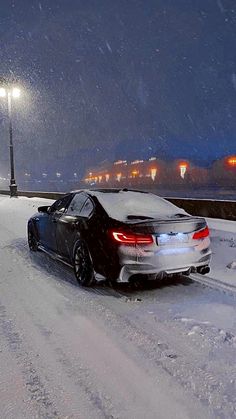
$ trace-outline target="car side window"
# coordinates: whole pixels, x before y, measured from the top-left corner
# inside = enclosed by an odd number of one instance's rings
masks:
[[[59,212],[63,213],[65,210],[67,206],[71,199],[71,195],[68,195],[56,201],[50,208],[50,213]]]
[[[83,217],[89,217],[92,213],[94,209],[94,206],[91,200],[88,198],[81,210],[79,215]]]
[[[87,199],[87,196],[83,193],[77,193],[73,198],[69,206],[67,211],[67,215],[71,215],[76,216],[80,215],[80,212],[85,203]]]

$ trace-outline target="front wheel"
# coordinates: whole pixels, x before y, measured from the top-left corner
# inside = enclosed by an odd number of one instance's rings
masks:
[[[74,254],[74,272],[77,280],[80,285],[89,287],[90,286],[94,283],[94,270],[92,260],[87,245],[82,241],[76,246]]]
[[[32,251],[37,251],[38,249],[38,244],[37,240],[34,235],[31,229],[29,227],[28,230],[28,241],[29,249]]]

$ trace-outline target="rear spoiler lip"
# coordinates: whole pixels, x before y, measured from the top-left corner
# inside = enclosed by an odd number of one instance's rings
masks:
[[[155,224],[157,223],[161,225],[164,224],[169,223],[167,224],[185,223],[200,222],[204,222],[207,224],[206,220],[204,217],[192,216],[186,216],[186,218],[184,217],[179,218],[175,219],[154,219],[150,220],[150,219],[145,220],[137,221],[128,220],[124,222],[124,224],[129,225],[141,225],[145,224],[148,225],[152,225],[154,222]]]

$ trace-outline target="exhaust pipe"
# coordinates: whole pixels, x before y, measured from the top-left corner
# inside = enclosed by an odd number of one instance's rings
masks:
[[[210,271],[210,267],[208,266],[204,266],[197,268],[197,272],[203,275],[208,274]]]
[[[155,279],[158,280],[162,280],[167,276],[165,272],[164,271],[160,272],[159,274],[157,274]]]

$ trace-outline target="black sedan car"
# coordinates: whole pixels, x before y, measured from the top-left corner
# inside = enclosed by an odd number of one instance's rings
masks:
[[[28,222],[28,241],[30,249],[34,251],[40,249],[46,251],[61,261],[73,267],[77,280],[81,285],[90,286],[93,282],[96,276],[103,277],[111,281],[128,282],[133,275],[144,275],[157,278],[180,273],[187,274],[191,272],[209,273],[209,264],[211,256],[209,232],[205,219],[191,216],[181,209],[160,197],[146,192],[123,189],[98,189],[96,190],[83,190],[70,193],[58,200],[50,207],[44,206],[38,208],[38,212]]]

